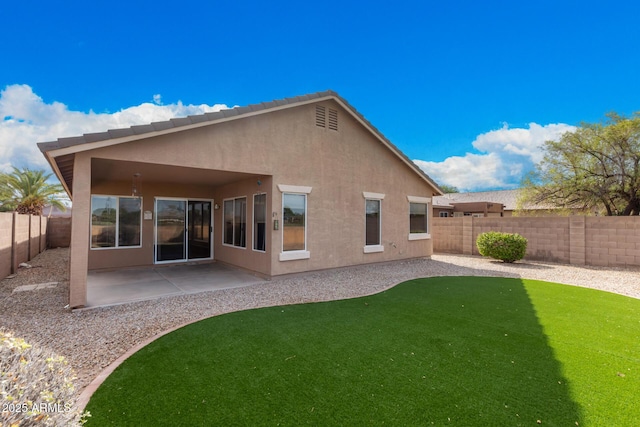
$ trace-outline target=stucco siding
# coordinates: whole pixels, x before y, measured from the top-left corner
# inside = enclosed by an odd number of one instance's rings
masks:
[[[431,198],[435,190],[426,177],[419,175],[402,155],[394,153],[386,141],[333,99],[323,101],[231,119],[160,135],[150,134],[140,139],[124,139],[95,147],[83,146],[75,155],[73,190],[74,206],[71,245],[71,284],[71,306],[81,306],[85,302],[87,270],[153,265],[155,261],[156,227],[155,198],[204,199],[219,207],[213,210],[213,259],[269,276],[393,260],[430,256],[433,251],[432,239],[409,240],[409,196]],[[136,188],[142,198],[142,211],[152,212],[151,218],[142,220],[140,247],[90,249],[91,211],[91,195],[130,196],[137,172],[141,175]],[[283,257],[282,202],[282,185],[311,188],[307,195],[306,230],[301,229],[299,239],[305,236],[308,256],[293,260]],[[246,197],[246,248],[223,244],[224,199]],[[365,192],[385,194],[381,204],[381,251],[365,251]],[[266,251],[253,251],[253,195],[266,193]],[[316,105],[337,112],[337,130],[316,126]]]

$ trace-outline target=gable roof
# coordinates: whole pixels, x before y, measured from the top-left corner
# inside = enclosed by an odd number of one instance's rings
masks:
[[[311,94],[256,104],[213,112],[200,115],[195,115],[142,125],[132,126],[128,128],[114,129],[99,133],[91,133],[75,137],[60,138],[55,141],[38,143],[38,147],[45,156],[67,192],[71,196],[73,177],[73,169],[75,153],[146,138],[177,132],[228,121],[235,120],[275,111],[328,100],[334,100],[340,105],[415,172],[438,192],[444,194],[435,182],[392,143],[360,113],[343,98],[333,91],[329,90]]]

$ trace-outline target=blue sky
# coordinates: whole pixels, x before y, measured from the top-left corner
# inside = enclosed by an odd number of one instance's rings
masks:
[[[599,122],[609,110],[627,115],[640,110],[640,25],[640,2],[552,1],[345,1],[301,2],[197,1],[182,3],[160,1],[52,2],[23,0],[2,5],[0,39],[4,41],[0,75],[0,170],[15,166],[48,167],[35,147],[35,142],[137,123],[333,89],[346,99],[396,145],[439,182],[468,190],[513,188],[541,156],[541,144],[582,122]]]

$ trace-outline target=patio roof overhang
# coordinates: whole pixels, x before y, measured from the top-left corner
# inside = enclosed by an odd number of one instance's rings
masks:
[[[94,158],[92,161],[91,174],[92,186],[98,186],[104,183],[123,181],[131,185],[134,174],[139,174],[143,192],[145,182],[160,184],[165,183],[175,185],[206,185],[214,187],[253,177],[259,179],[265,175],[240,172],[205,169],[131,161]]]

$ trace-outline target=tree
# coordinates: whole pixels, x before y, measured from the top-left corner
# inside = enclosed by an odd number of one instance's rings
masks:
[[[629,118],[611,112],[604,123],[592,124],[584,123],[574,131],[565,133],[558,141],[545,141],[543,160],[537,165],[536,172],[523,181],[526,203],[545,203],[564,208],[597,209],[609,215],[640,215],[640,112]]]
[[[451,185],[443,184],[439,184],[440,189],[446,194],[451,193],[458,193],[459,191],[457,187]]]
[[[52,175],[51,173],[47,174],[42,170],[33,170],[26,168],[20,169],[13,167],[12,173],[0,173],[0,210],[14,210],[19,213],[37,215],[41,215],[45,205],[49,204],[62,210],[66,210],[66,206],[59,200],[59,196],[65,191],[60,184],[51,184],[47,182]]]

